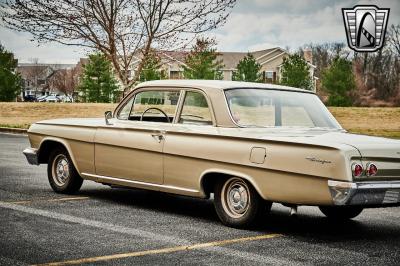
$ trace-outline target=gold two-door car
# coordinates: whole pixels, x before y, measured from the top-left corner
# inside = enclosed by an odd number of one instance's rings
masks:
[[[32,125],[28,131],[31,147],[23,150],[30,164],[48,164],[48,179],[53,190],[60,193],[76,193],[85,179],[109,185],[146,189],[202,198],[209,198],[213,193],[216,212],[223,223],[235,227],[246,227],[255,222],[260,215],[269,211],[273,202],[281,203],[294,209],[300,205],[318,206],[327,217],[335,219],[348,219],[356,217],[364,208],[394,206],[400,204],[400,141],[384,138],[350,134],[343,129],[315,94],[309,91],[289,87],[267,84],[222,81],[180,80],[160,80],[141,83],[122,100],[113,113],[107,111],[103,119],[60,119],[41,121]]]

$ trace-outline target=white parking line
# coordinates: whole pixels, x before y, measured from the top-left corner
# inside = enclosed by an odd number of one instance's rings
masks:
[[[12,203],[0,202],[0,207],[13,210],[63,221],[77,223],[83,225],[102,229],[123,234],[126,234],[161,242],[176,245],[194,245],[188,240],[182,239],[150,232],[138,229],[135,229],[118,225],[69,215],[65,214],[38,209]],[[246,260],[266,264],[278,264],[293,265],[293,262],[282,258],[278,258],[270,256],[263,256],[248,252],[240,251],[230,248],[215,246],[211,246],[203,248],[202,250],[223,255],[237,257]]]
[[[166,243],[186,245],[191,243],[184,241],[180,239],[163,235],[153,233],[145,231],[103,222],[64,214],[34,208],[11,203],[0,202],[0,207],[14,210],[50,218],[68,222],[76,223],[105,230],[136,236],[143,238],[154,239]]]
[[[27,204],[45,202],[57,202],[70,201],[85,200],[90,198],[88,197],[67,197],[63,198],[48,198],[36,199],[17,201],[4,201],[5,203],[20,204]]]

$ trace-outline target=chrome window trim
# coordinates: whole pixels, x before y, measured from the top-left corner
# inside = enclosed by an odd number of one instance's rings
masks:
[[[229,104],[227,100],[226,94],[225,92],[230,90],[243,89],[249,89],[245,87],[236,87],[234,88],[229,88],[223,89],[223,94],[225,105],[228,111],[229,116],[233,124],[240,128],[250,128],[247,126],[238,124],[233,118],[231,110]],[[311,91],[296,91],[280,89],[272,88],[249,88],[252,89],[266,90],[279,91],[283,91],[287,92],[298,93],[311,94],[315,95],[317,94]],[[337,120],[336,120],[330,112],[328,109],[328,112],[335,120],[338,126],[338,128],[336,129],[344,130]],[[268,126],[271,127],[279,127],[277,126]]]
[[[115,118],[121,121],[128,121],[123,119],[119,119],[117,115],[120,111],[125,105],[132,97],[136,97],[137,94],[143,91],[155,91],[159,90],[163,91],[170,90],[176,90],[180,91],[180,93],[188,91],[193,91],[202,93],[205,98],[207,102],[213,124],[208,126],[216,127],[217,123],[212,101],[211,101],[209,96],[200,88],[190,87],[186,87],[154,86],[155,87],[151,86],[147,87],[141,87],[137,89],[132,90],[124,99],[115,109],[113,114]],[[174,121],[180,121],[175,119],[179,116],[182,109],[183,105],[183,100],[181,101],[182,94],[180,94],[178,101],[174,119],[171,124],[180,124]],[[165,122],[151,122],[154,123],[160,123],[165,124]],[[133,103],[131,109],[132,110],[134,102]],[[226,101],[225,94],[224,96],[225,100]],[[229,113],[230,116],[230,112]]]
[[[203,126],[211,126],[216,127],[216,121],[212,107],[211,101],[209,100],[208,95],[201,90],[194,88],[190,88],[186,89],[183,89],[184,93],[183,97],[182,95],[182,100],[180,108],[179,117],[177,117],[176,124],[181,124],[183,123],[179,123],[180,116],[181,116],[185,101],[187,92],[194,92],[201,93],[206,100],[208,105],[207,107],[210,113],[210,114],[212,125],[200,125]],[[195,125],[197,124],[192,124]]]
[[[115,109],[115,113],[114,117],[122,121],[131,121],[128,119],[121,119],[118,117],[121,110],[125,105],[126,104],[133,98],[133,100],[132,105],[130,109],[130,113],[131,113],[134,106],[134,102],[136,98],[137,95],[142,92],[149,91],[159,91],[163,92],[172,91],[179,91],[179,98],[176,107],[174,115],[174,121],[177,114],[179,102],[179,100],[181,96],[182,89],[180,88],[166,87],[144,87],[132,91]],[[165,122],[151,122],[154,123],[160,123],[165,124]],[[169,124],[173,124],[173,120],[171,123],[166,123]],[[133,94],[132,97],[130,94]],[[139,121],[137,122],[141,122],[143,121]]]

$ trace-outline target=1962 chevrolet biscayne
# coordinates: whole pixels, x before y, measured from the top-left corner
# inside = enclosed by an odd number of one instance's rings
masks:
[[[217,81],[167,80],[142,83],[123,99],[113,113],[107,111],[104,119],[60,119],[43,121],[33,124],[28,131],[31,147],[23,151],[30,164],[48,164],[48,179],[54,191],[62,193],[72,193],[78,191],[84,179],[106,184],[154,190],[196,197],[207,198],[213,192],[216,212],[224,224],[236,227],[244,227],[253,223],[260,214],[270,209],[273,201],[294,208],[299,205],[316,205],[328,217],[338,219],[355,218],[364,208],[400,205],[400,141],[390,139],[350,134],[344,131],[314,93],[289,87],[264,84]]]

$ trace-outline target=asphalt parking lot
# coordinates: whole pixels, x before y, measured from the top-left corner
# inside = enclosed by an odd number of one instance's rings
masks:
[[[112,188],[86,181],[78,195],[63,195],[54,193],[47,182],[46,165],[36,166],[28,165],[21,151],[30,144],[26,136],[6,134],[0,134],[0,265],[29,265],[36,264],[59,265],[67,264],[126,265],[148,264],[155,265],[197,264],[204,265],[214,264],[221,265],[266,265],[270,264],[299,265],[330,264],[399,265],[400,257],[400,208],[370,209],[352,221],[341,223],[330,222],[314,207],[300,207],[297,218],[289,216],[289,209],[274,203],[271,215],[266,217],[260,226],[251,230],[241,230],[229,228],[220,223],[214,210],[212,200],[202,200],[147,191]]]

